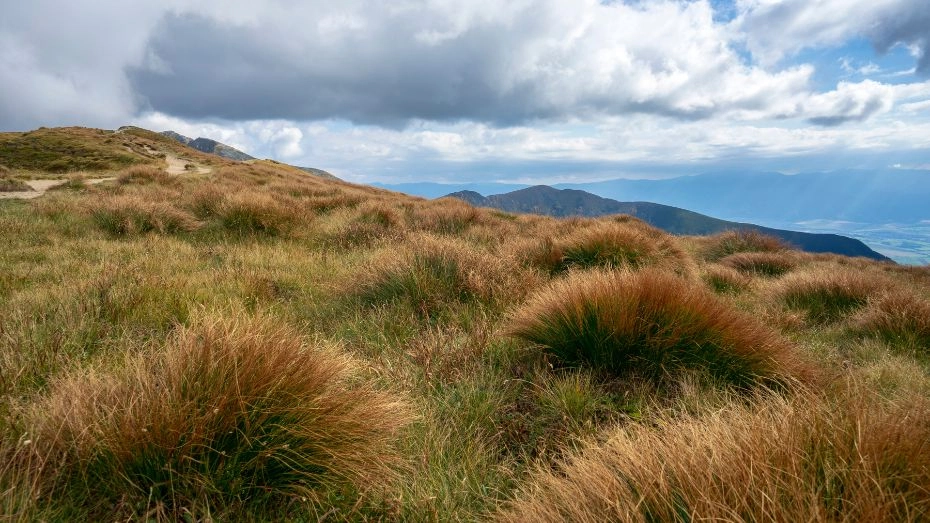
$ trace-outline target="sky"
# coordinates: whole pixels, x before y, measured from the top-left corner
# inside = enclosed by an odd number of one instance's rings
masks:
[[[195,0],[32,0],[6,3],[0,25],[0,131],[21,131],[43,126],[77,125],[112,129],[129,124],[215,139],[256,156],[327,170],[350,181],[396,183],[413,181],[555,183],[622,178],[656,178],[721,170],[798,172],[851,169],[930,169],[930,0],[700,0],[694,1],[488,0]]]

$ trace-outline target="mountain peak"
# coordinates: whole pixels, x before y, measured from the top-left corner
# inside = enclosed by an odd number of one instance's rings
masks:
[[[205,153],[212,154],[236,161],[254,160],[255,158],[233,147],[211,139],[200,137],[193,139],[183,135],[174,131],[169,130],[159,133],[162,135]]]

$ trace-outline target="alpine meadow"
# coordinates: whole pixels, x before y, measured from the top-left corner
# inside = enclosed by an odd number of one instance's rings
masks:
[[[0,14],[0,523],[169,522],[419,523],[930,523],[930,0],[10,0]]]
[[[333,179],[270,160],[233,160],[198,151],[159,134],[128,126],[117,131],[61,127],[0,135],[4,194],[36,197],[0,199],[0,519],[15,521],[214,521],[924,521],[930,513],[930,269],[838,255],[805,253],[757,232],[732,231],[711,236],[673,236],[630,216],[555,218],[480,208],[456,199],[429,200]]]

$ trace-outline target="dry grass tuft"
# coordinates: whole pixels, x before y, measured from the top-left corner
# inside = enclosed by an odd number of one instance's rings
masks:
[[[121,185],[133,184],[142,185],[151,183],[168,186],[178,184],[178,179],[174,176],[169,174],[165,171],[156,167],[145,165],[140,165],[127,168],[117,174],[117,183]]]
[[[813,379],[815,371],[802,361],[791,344],[758,322],[739,313],[702,288],[672,275],[654,270],[639,272],[601,272],[579,273],[554,283],[530,299],[513,317],[508,330],[510,334],[541,346],[553,354],[565,365],[585,364],[623,374],[632,373],[659,379],[683,369],[700,369],[725,382],[744,387],[761,382],[777,382],[795,378],[807,381]]]
[[[450,238],[422,235],[413,237],[399,253],[395,250],[380,257],[372,263],[369,274],[362,278],[358,291],[363,300],[370,303],[382,303],[403,300],[408,302],[413,309],[427,316],[431,316],[446,304],[479,300],[486,303],[507,303],[523,296],[528,289],[522,272],[512,260],[494,256],[461,240]]]
[[[836,402],[808,396],[789,399],[774,397],[751,406],[733,405],[724,410],[691,419],[664,421],[655,426],[635,425],[614,430],[606,442],[593,445],[561,464],[558,471],[543,469],[495,517],[502,522],[611,521],[636,522],[663,521],[923,521],[930,512],[930,404],[924,399],[898,404],[880,404],[880,400],[856,395]]]
[[[259,233],[274,235],[286,233],[301,222],[308,222],[312,215],[297,206],[289,206],[266,193],[258,192],[248,192],[242,191],[225,196],[216,208],[216,213],[224,227],[228,230],[241,234],[250,234]],[[209,208],[206,197],[202,194],[203,200],[197,205],[203,209]]]
[[[780,276],[796,268],[798,264],[797,260],[793,253],[753,252],[743,252],[730,255],[720,260],[720,264],[734,269],[745,274],[772,277]]]
[[[32,187],[25,183],[14,178],[4,171],[0,170],[0,192],[18,192],[33,191]]]
[[[790,247],[781,240],[754,230],[732,230],[706,238],[704,242],[703,255],[708,261],[716,261],[736,253],[751,252],[778,252],[790,249]]]
[[[319,498],[327,489],[351,486],[358,490],[383,487],[392,479],[396,456],[392,449],[395,433],[410,420],[405,407],[389,397],[355,381],[351,362],[329,347],[309,346],[291,329],[264,318],[239,317],[233,320],[207,318],[192,328],[181,329],[164,350],[130,358],[122,369],[114,372],[85,372],[55,384],[48,399],[35,406],[34,444],[48,457],[44,475],[90,505],[90,512],[109,518],[116,514],[137,515],[156,506],[173,519],[207,506],[222,512],[245,504]]]
[[[100,228],[116,236],[126,236],[154,232],[169,234],[196,230],[199,226],[199,222],[189,213],[167,202],[149,200],[139,195],[119,195],[95,201],[89,204],[89,212]]]
[[[800,273],[786,277],[776,289],[776,295],[789,309],[805,311],[809,320],[818,323],[827,323],[839,320],[848,314],[866,305],[869,299],[893,284],[877,275],[846,269]]]
[[[553,268],[556,273],[571,268],[580,268],[603,267],[608,268],[658,266],[673,268],[685,265],[688,258],[672,237],[660,231],[637,227],[635,223],[600,222],[590,227],[582,228],[555,246],[556,253],[561,253],[561,261]],[[553,254],[548,259],[553,259],[557,256]]]
[[[702,276],[703,280],[717,293],[733,293],[740,292],[748,288],[751,284],[752,278],[730,267],[716,264],[704,267]]]
[[[915,349],[925,353],[930,353],[930,302],[903,290],[898,290],[894,292],[887,292],[870,301],[865,309],[854,320],[854,330],[860,333],[879,337],[890,343],[907,348]]]
[[[459,235],[463,233],[472,225],[480,223],[486,219],[487,212],[456,198],[440,198],[440,199],[424,202],[414,208],[411,217],[411,223],[414,229],[448,235]]]

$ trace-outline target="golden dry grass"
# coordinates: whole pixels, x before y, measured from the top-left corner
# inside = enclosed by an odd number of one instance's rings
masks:
[[[680,278],[654,269],[640,272],[589,272],[576,274],[555,282],[535,295],[516,312],[507,330],[510,334],[543,347],[554,355],[564,366],[584,364],[618,373],[634,373],[659,378],[687,369],[704,370],[723,381],[742,387],[757,383],[796,379],[811,381],[816,373],[787,341],[760,323],[736,311],[702,288]]]
[[[829,323],[840,319],[864,306],[870,298],[893,286],[892,282],[880,275],[836,267],[828,267],[799,273],[784,277],[774,289],[775,297],[788,308],[804,312],[809,320],[816,323]]]
[[[47,194],[30,202],[0,201],[0,486],[0,520],[479,521],[495,516],[507,520],[667,520],[671,519],[816,520],[926,519],[927,403],[930,393],[927,329],[930,270],[830,255],[791,252],[772,238],[733,232],[713,237],[672,237],[629,216],[559,219],[474,208],[458,200],[432,201],[313,176],[275,161],[234,162],[190,151],[190,157],[213,170],[170,177],[152,167],[125,171],[119,180]],[[144,131],[105,132],[60,130],[38,139],[66,133],[154,165],[166,154],[182,155],[183,146]],[[61,177],[17,167],[15,176]],[[53,166],[72,171],[78,163],[63,159]],[[106,167],[107,177],[129,164]]]
[[[751,252],[780,252],[790,248],[779,239],[753,230],[740,230],[738,231],[729,231],[701,239],[702,246],[701,251],[704,258],[710,261],[716,261],[736,253]]]
[[[345,484],[361,491],[383,488],[391,482],[398,459],[392,448],[398,430],[411,420],[409,412],[401,403],[354,380],[353,364],[334,347],[309,344],[290,328],[270,318],[238,317],[207,317],[175,334],[164,350],[150,350],[131,357],[118,369],[81,371],[53,385],[48,398],[31,410],[33,447],[42,459],[41,474],[49,488],[44,495],[56,496],[56,487],[84,493],[91,513],[109,517],[114,513],[131,515],[155,509],[173,518],[210,507],[218,512],[253,502],[282,502],[305,499],[318,504],[327,490]]]
[[[662,420],[657,426],[628,426],[611,431],[604,443],[594,443],[553,470],[542,468],[494,518],[501,522],[694,521],[876,521],[924,521],[930,513],[930,406],[925,398],[889,404],[866,394],[854,395],[835,402],[815,396],[770,397],[747,406],[734,406],[696,418]]]
[[[742,252],[727,256],[719,260],[720,264],[751,275],[774,277],[780,276],[792,270],[798,266],[798,261],[795,255],[789,252],[776,253],[770,252]]]
[[[579,230],[556,244],[554,248],[561,256],[560,263],[553,269],[557,271],[572,268],[581,268],[604,267],[609,268],[657,266],[673,269],[683,268],[689,260],[673,237],[633,220],[631,223],[601,222]]]
[[[88,205],[89,213],[100,228],[116,236],[128,236],[153,232],[167,234],[192,231],[199,227],[199,223],[194,216],[166,201],[153,200],[141,195],[116,195],[97,199]]]
[[[886,292],[871,300],[858,316],[853,319],[855,331],[867,335],[880,337],[892,344],[930,354],[930,302],[902,289]]]

